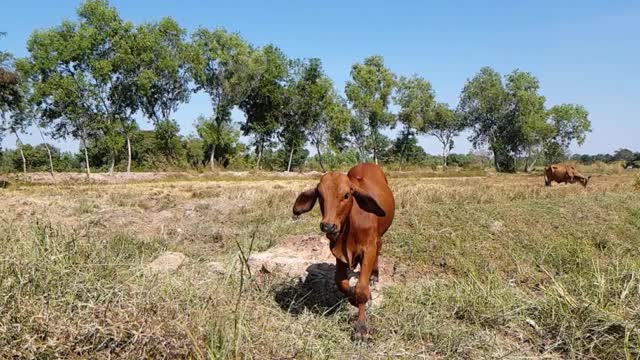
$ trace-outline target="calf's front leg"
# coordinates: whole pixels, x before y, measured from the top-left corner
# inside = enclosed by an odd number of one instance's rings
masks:
[[[369,283],[373,270],[377,263],[377,253],[376,248],[369,248],[364,251],[360,274],[354,293],[354,301],[358,308],[358,316],[356,324],[356,329],[355,336],[356,340],[365,341],[368,337],[369,333],[366,321],[366,314],[365,307],[370,297],[370,290]]]
[[[340,260],[336,259],[336,265],[335,282],[338,289],[340,291],[345,295],[354,306],[357,305],[352,301],[353,297],[353,292],[349,284],[349,270],[348,265]]]

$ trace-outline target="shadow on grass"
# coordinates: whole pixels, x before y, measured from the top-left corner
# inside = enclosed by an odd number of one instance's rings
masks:
[[[276,286],[274,298],[279,305],[281,309],[295,316],[307,311],[317,314],[328,316],[337,312],[343,305],[348,303],[344,296],[337,288],[335,284],[335,265],[327,263],[315,263],[306,268],[307,275],[304,281],[296,279],[285,282]]]

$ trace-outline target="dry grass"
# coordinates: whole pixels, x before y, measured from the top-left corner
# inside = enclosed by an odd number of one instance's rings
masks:
[[[319,215],[317,209],[295,221],[289,212],[296,193],[315,183],[314,175],[291,178],[253,173],[234,180],[229,177],[164,178],[130,183],[34,185],[14,184],[0,191],[0,244],[4,250],[0,265],[0,358],[189,358],[316,359],[389,358],[637,358],[640,354],[640,192],[634,190],[633,174],[595,175],[589,187],[557,185],[546,189],[540,176],[513,175],[443,178],[429,178],[420,173],[390,174],[397,205],[396,221],[384,239],[383,253],[408,270],[404,280],[386,288],[383,306],[370,310],[371,327],[375,330],[370,344],[358,345],[351,342],[352,329],[347,304],[334,311],[320,311],[292,279],[246,273],[238,249],[259,251],[282,241],[287,235],[316,233]],[[189,260],[176,273],[153,275],[144,271],[144,265],[165,250],[185,252]],[[226,276],[209,269],[211,260],[221,261],[229,270]]]

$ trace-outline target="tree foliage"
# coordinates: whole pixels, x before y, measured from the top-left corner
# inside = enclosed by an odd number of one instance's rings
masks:
[[[383,56],[376,55],[365,58],[363,62],[354,64],[351,69],[351,80],[347,82],[345,92],[352,108],[358,113],[355,119],[364,121],[364,126],[358,128],[353,136],[365,136],[367,141],[363,148],[371,151],[375,162],[379,161],[377,155],[381,150],[381,129],[395,125],[395,116],[389,112],[388,108],[390,104],[392,92],[396,85],[396,76],[384,64]]]
[[[252,135],[258,159],[256,165],[259,169],[262,155],[265,148],[272,140],[279,126],[286,103],[285,86],[289,71],[287,60],[283,52],[273,45],[267,45],[257,51],[253,57],[254,65],[251,67],[255,70],[256,81],[240,104],[241,110],[245,113],[246,121],[241,128],[244,135]]]
[[[369,160],[435,166],[436,158],[425,153],[418,143],[420,136],[432,136],[441,142],[442,165],[487,161],[487,156],[450,156],[457,136],[467,127],[470,132],[469,139],[477,150],[488,146],[497,171],[515,171],[517,162],[527,171],[542,157],[545,162],[565,160],[571,144],[582,145],[591,129],[588,111],[582,105],[562,104],[547,109],[538,79],[530,73],[516,69],[504,77],[486,66],[465,83],[456,109],[437,100],[431,82],[417,75],[397,77],[386,65],[382,56],[374,55],[352,65],[342,98],[318,58],[290,59],[274,44],[254,47],[239,35],[221,28],[198,28],[190,34],[170,17],[139,24],[126,21],[107,0],[85,0],[77,9],[75,18],[33,33],[27,43],[28,57],[14,61],[9,53],[0,50],[0,112],[2,116],[0,136],[6,133],[15,135],[23,170],[39,168],[29,156],[37,157],[41,153],[21,145],[21,136],[37,127],[50,159],[49,166],[52,176],[57,149],[49,148],[45,135],[57,140],[71,137],[81,142],[82,162],[89,176],[91,165],[102,170],[140,169],[214,166],[218,164],[232,168],[301,169],[311,164],[325,170]],[[212,115],[199,117],[194,124],[196,135],[182,136],[175,113],[195,93],[206,93],[210,99]],[[629,151],[621,151],[614,156],[628,163],[638,162]],[[153,125],[153,130],[140,130],[136,120],[140,115]],[[232,119],[237,109],[244,113],[244,120]],[[398,108],[397,114],[391,111],[392,100]],[[402,126],[400,131],[392,132],[398,121]],[[316,155],[308,159],[310,148]]]
[[[488,145],[494,156],[494,164],[497,171],[515,171],[516,157],[523,154],[525,159],[525,172],[533,164],[541,152],[545,153],[547,160],[561,158],[571,142],[575,140],[578,144],[582,144],[586,134],[590,129],[588,114],[581,105],[562,105],[546,110],[544,97],[539,94],[539,82],[531,73],[515,70],[506,76],[503,84],[500,75],[491,68],[485,67],[473,78],[466,83],[461,94],[459,110],[465,121],[472,131],[470,140],[475,147]]]

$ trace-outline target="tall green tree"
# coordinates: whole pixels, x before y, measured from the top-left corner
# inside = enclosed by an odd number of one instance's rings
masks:
[[[216,115],[208,118],[200,115],[197,119],[194,125],[200,138],[202,139],[205,147],[209,154],[209,163],[212,169],[215,167],[211,164],[216,162],[224,164],[229,158],[235,154],[239,144],[240,132],[234,127],[232,123],[228,122],[217,123],[215,119]]]
[[[52,151],[45,138],[45,131],[42,129],[47,127],[47,122],[43,115],[44,110],[43,105],[37,98],[34,93],[34,87],[33,80],[29,76],[29,61],[26,59],[18,59],[16,62],[16,67],[21,76],[23,104],[18,115],[22,118],[23,126],[21,127],[25,128],[29,125],[34,125],[37,129],[42,140],[42,147],[44,147],[47,153],[49,161],[49,171],[51,176],[55,177]]]
[[[178,140],[178,125],[172,117],[179,105],[188,101],[190,97],[188,66],[185,40],[186,32],[175,20],[165,17],[159,21],[138,26],[135,31],[135,46],[132,50],[137,75],[135,80],[137,100],[140,109],[147,119],[151,121],[156,129],[155,133],[159,142],[162,146],[161,150],[167,160],[176,161],[176,150],[175,145]]]
[[[196,85],[196,90],[204,90],[210,97],[213,108],[213,115],[210,125],[200,124],[203,129],[210,129],[212,133],[206,139],[210,148],[210,163],[211,169],[215,168],[216,148],[224,143],[216,143],[224,140],[229,132],[231,120],[231,111],[233,107],[238,106],[247,95],[257,77],[255,69],[252,68],[255,64],[251,47],[241,38],[239,34],[229,33],[222,29],[210,30],[199,28],[192,36],[192,45],[189,53],[190,73]]]
[[[508,95],[500,75],[490,67],[483,67],[473,78],[467,81],[460,96],[459,110],[463,117],[467,126],[471,129],[472,133],[469,139],[475,148],[488,144],[489,150],[493,153],[494,165],[497,171],[514,169],[515,159],[512,154],[512,147],[509,141],[510,125],[508,115]]]
[[[77,10],[78,22],[65,21],[61,25],[47,30],[34,32],[28,42],[30,57],[25,65],[34,85],[34,101],[43,104],[43,114],[54,130],[54,137],[64,138],[70,135],[81,140],[85,153],[85,163],[88,177],[90,173],[90,167],[87,146],[89,137],[103,142],[110,149],[111,155],[109,171],[113,171],[116,154],[124,144],[123,132],[124,124],[130,122],[136,109],[135,96],[131,87],[123,84],[128,81],[126,69],[131,59],[131,42],[132,24],[121,19],[116,10],[103,0],[87,0]]]
[[[322,152],[325,145],[331,146],[336,132],[346,129],[349,119],[348,110],[334,91],[331,80],[324,73],[320,59],[313,58],[304,61],[300,60],[294,61],[291,66],[291,74],[286,92],[287,102],[279,133],[284,148],[288,155],[286,171],[290,171],[294,152],[305,152],[304,146],[308,141],[316,148],[319,164],[324,169],[322,161]]]
[[[422,147],[418,144],[418,140],[416,136],[416,132],[410,128],[404,127],[399,134],[390,147],[386,156],[389,161],[398,161],[401,169],[403,164],[408,163],[418,164],[423,161],[424,161],[427,155]]]
[[[427,123],[432,119],[434,114],[435,94],[430,83],[426,80],[416,75],[409,77],[400,77],[394,98],[395,102],[400,108],[397,118],[404,128],[394,145],[394,152],[399,155],[400,163],[407,159],[405,155],[409,153],[411,149],[395,148],[399,146],[412,146],[415,139],[416,133],[425,132],[427,128]]]
[[[583,106],[572,104],[562,104],[551,107],[547,112],[547,122],[550,129],[549,135],[545,143],[545,154],[548,162],[557,162],[563,160],[571,143],[575,141],[578,145],[582,145],[586,139],[587,134],[591,131],[591,123],[588,117],[589,113]]]
[[[316,157],[322,171],[326,171],[323,158],[323,153],[340,149],[344,140],[344,135],[348,132],[351,121],[351,114],[344,99],[339,96],[335,90],[331,88],[321,104],[321,110],[313,121],[308,129],[308,139],[316,150]]]
[[[447,103],[437,103],[434,107],[432,114],[424,125],[425,126],[419,130],[422,132],[435,137],[442,145],[442,152],[443,166],[447,168],[449,154],[454,146],[454,139],[466,126],[461,116],[450,108]]]
[[[435,102],[435,94],[430,82],[421,77],[415,75],[411,77],[405,77],[403,76],[399,79],[394,98],[395,103],[400,107],[398,115],[398,119],[406,128],[416,130],[423,128],[433,113],[433,109]]]
[[[629,165],[635,160],[636,154],[635,154],[630,150],[625,148],[621,148],[617,150],[616,150],[613,155],[613,159],[617,161],[624,161],[625,166]]]
[[[311,125],[312,117],[311,110],[314,104],[310,102],[312,95],[309,90],[318,80],[320,75],[316,66],[314,69],[313,64],[307,64],[303,61],[298,59],[289,62],[289,75],[287,79],[284,94],[285,100],[283,110],[278,129],[276,133],[283,150],[275,153],[285,155],[282,162],[285,172],[290,172],[294,152],[301,153],[304,149],[304,145],[306,141],[306,130]]]
[[[528,171],[535,163],[540,153],[544,151],[546,162],[554,161],[563,156],[572,141],[582,144],[590,127],[587,111],[582,106],[565,104],[552,107],[548,112],[545,108],[545,97],[539,94],[539,82],[531,73],[515,70],[506,76],[503,84],[500,75],[491,68],[485,67],[473,78],[467,82],[462,92],[459,109],[467,124],[473,131],[470,139],[475,146],[487,144],[494,155],[494,164],[497,171],[515,171],[515,160],[518,155],[524,154],[524,170]]]
[[[534,165],[540,153],[545,140],[551,134],[551,128],[546,122],[545,97],[539,94],[539,83],[537,78],[530,73],[517,70],[515,70],[505,77],[508,96],[508,116],[512,130],[510,133],[512,137],[511,142],[517,141],[519,144],[513,144],[512,148],[519,153],[524,154],[524,171],[528,172],[530,167]]]
[[[6,132],[12,134],[16,137],[16,146],[20,153],[22,161],[23,172],[26,176],[27,170],[27,164],[23,149],[23,143],[19,135],[25,132],[31,124],[31,118],[27,116],[25,98],[25,83],[21,81],[17,73],[9,69],[4,69],[0,66],[0,142]]]
[[[240,109],[245,113],[246,121],[241,127],[244,135],[252,135],[257,155],[256,168],[260,168],[261,160],[265,148],[272,140],[281,123],[286,104],[286,83],[288,76],[288,62],[281,50],[272,45],[268,45],[254,52],[252,69],[255,73],[255,82],[240,104]]]
[[[14,113],[18,112],[23,104],[24,100],[23,90],[17,73],[13,68],[13,55],[4,51],[0,51],[0,139],[1,142],[5,132],[10,132],[14,133],[21,130],[24,126],[20,124],[15,123],[15,119],[6,117],[9,116],[13,117]],[[0,38],[6,34],[0,33]],[[26,161],[23,161],[25,165],[25,173],[26,171]],[[20,142],[19,137],[17,137],[19,144]],[[25,155],[22,153],[23,160]]]
[[[385,66],[383,57],[377,55],[365,58],[363,63],[357,63],[352,66],[351,73],[351,80],[347,82],[345,92],[352,108],[357,112],[356,119],[360,119],[364,121],[364,128],[368,142],[368,148],[372,150],[374,162],[378,162],[378,154],[380,150],[380,132],[383,128],[395,125],[395,118],[388,110],[392,92],[396,85],[396,76]]]

